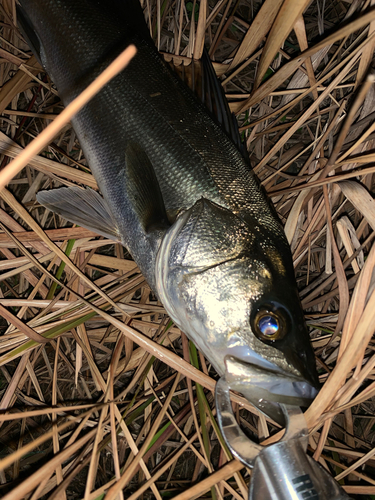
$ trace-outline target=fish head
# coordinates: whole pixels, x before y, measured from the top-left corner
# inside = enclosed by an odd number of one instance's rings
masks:
[[[279,373],[283,381],[283,387],[278,389],[279,396],[294,398],[295,404],[304,405],[316,395],[318,384],[315,359],[298,294],[289,247],[282,229],[276,234],[254,221],[242,217],[205,199],[200,199],[194,206],[182,213],[165,235],[157,255],[156,270],[157,291],[167,311],[175,322],[196,344],[221,376],[226,372],[225,358],[232,357],[241,362],[241,367],[252,366],[273,374]],[[255,377],[254,370],[249,371]],[[250,378],[243,376],[244,381]]]

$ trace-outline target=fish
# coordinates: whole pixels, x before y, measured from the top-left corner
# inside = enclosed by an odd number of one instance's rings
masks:
[[[136,45],[137,53],[126,69],[117,76],[72,119],[72,124],[101,193],[79,187],[53,189],[38,193],[37,198],[41,204],[71,221],[121,243],[127,248],[149,284],[176,325],[195,343],[220,376],[228,375],[226,360],[236,359],[244,374],[236,388],[266,414],[278,420],[281,412],[273,406],[286,397],[301,405],[314,398],[319,386],[315,360],[298,293],[290,249],[280,220],[238,144],[184,83],[163,61],[152,40],[138,0],[20,0],[17,13],[20,26],[33,51],[54,83],[65,107],[90,84],[130,43]],[[277,397],[268,403],[263,400],[261,387],[252,394],[245,388],[263,371],[271,374],[270,381],[278,380]],[[268,385],[266,394],[275,393]]]

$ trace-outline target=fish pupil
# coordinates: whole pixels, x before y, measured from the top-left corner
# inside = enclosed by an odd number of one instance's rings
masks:
[[[270,315],[265,315],[259,319],[258,326],[259,329],[261,333],[265,336],[272,336],[276,334],[279,328],[279,324],[277,320],[274,316]]]

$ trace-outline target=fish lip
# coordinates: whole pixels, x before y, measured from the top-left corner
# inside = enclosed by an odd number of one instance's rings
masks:
[[[224,359],[225,367],[225,378],[231,389],[240,392],[249,400],[267,401],[298,406],[309,406],[318,393],[318,389],[308,380],[303,377],[292,374],[275,365],[273,370],[257,364],[245,362],[231,355],[227,355]]]
[[[283,352],[287,360],[291,365],[297,369],[300,374],[300,377],[313,387],[319,392],[320,386],[318,375],[315,366],[315,357],[309,358],[306,353],[303,360],[300,356],[296,356],[296,352],[289,347],[284,347],[282,352]]]

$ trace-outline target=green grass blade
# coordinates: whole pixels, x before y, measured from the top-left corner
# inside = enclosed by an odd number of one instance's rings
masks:
[[[53,282],[49,291],[47,295],[46,299],[51,300],[52,300],[55,294],[57,286],[57,282]],[[74,244],[76,240],[75,239],[71,239],[70,241],[69,239],[66,247],[65,254],[69,257],[74,246]],[[55,276],[59,281],[63,273],[65,266],[65,262],[61,262]]]

